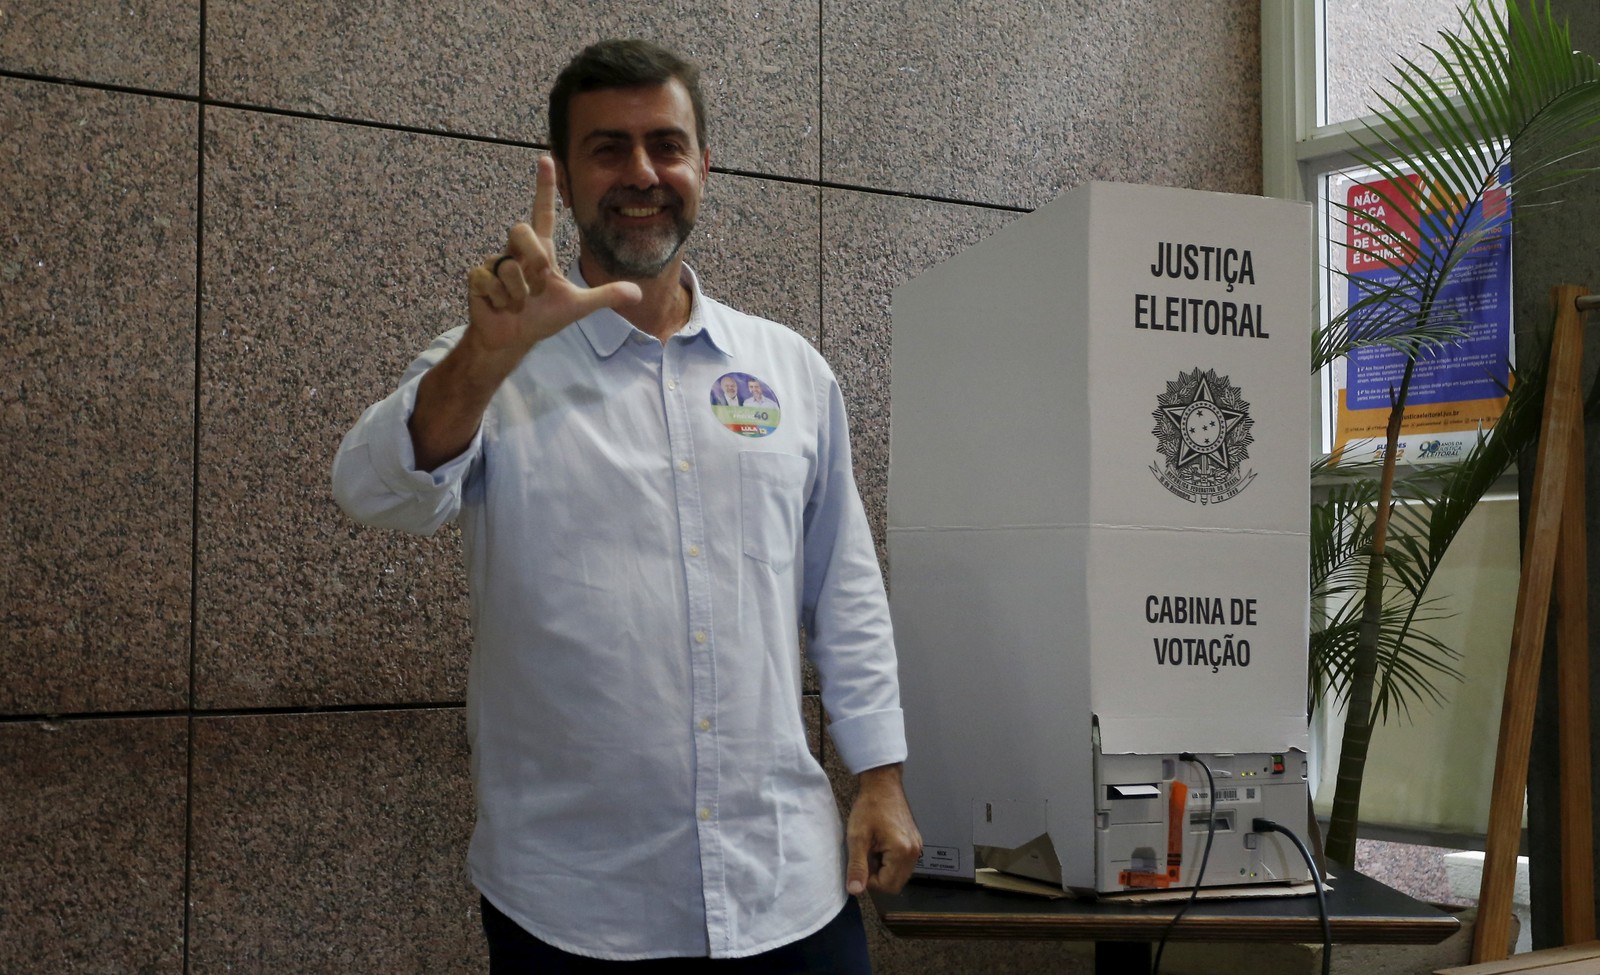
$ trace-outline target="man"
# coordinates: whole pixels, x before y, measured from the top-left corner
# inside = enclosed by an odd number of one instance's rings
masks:
[[[776,407],[777,403],[768,398],[761,382],[757,379],[751,378],[747,383],[748,395],[742,405],[762,407]]]
[[[427,534],[451,519],[461,526],[476,625],[467,706],[478,812],[468,865],[482,900],[493,971],[589,971],[593,961],[704,957],[716,971],[867,971],[856,893],[903,886],[921,846],[898,780],[905,749],[889,620],[873,545],[852,476],[843,401],[828,365],[799,335],[706,298],[681,256],[710,170],[697,70],[654,45],[629,41],[592,45],[563,70],[549,98],[553,159],[540,159],[532,221],[511,228],[505,250],[469,272],[468,324],[443,334],[411,367],[398,390],[368,410],[346,437],[334,465],[335,496],[357,520]],[[838,754],[859,780],[844,844],[829,782],[806,745],[797,632],[805,626]],[[763,375],[787,405],[777,426],[726,426],[714,415],[706,393],[727,373]],[[579,261],[563,278],[552,247],[556,188],[579,228]]]
[[[739,388],[737,378],[731,375],[724,375],[720,381],[720,388],[714,387],[712,393],[712,405],[733,406],[739,405]]]

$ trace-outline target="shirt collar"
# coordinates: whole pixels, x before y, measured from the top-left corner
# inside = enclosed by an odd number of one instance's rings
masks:
[[[681,267],[680,281],[690,289],[691,309],[688,322],[674,335],[686,341],[704,340],[725,357],[731,357],[731,337],[728,323],[719,316],[708,314],[707,302],[700,288],[697,274],[685,262]],[[603,308],[581,319],[576,323],[587,339],[598,357],[607,358],[614,354],[635,334],[646,335],[612,309]],[[578,263],[574,260],[567,274],[568,280],[581,287],[588,287]]]

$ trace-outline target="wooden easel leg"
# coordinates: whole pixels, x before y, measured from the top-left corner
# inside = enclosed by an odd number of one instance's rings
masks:
[[[1575,301],[1583,289],[1562,285],[1551,292],[1557,313],[1547,373],[1547,387],[1507,674],[1490,805],[1484,868],[1472,957],[1474,963],[1504,959],[1508,951],[1511,904],[1540,667],[1547,622],[1575,429],[1581,427],[1580,383],[1582,334]]]
[[[1582,422],[1573,427],[1569,448],[1569,468],[1562,514],[1562,535],[1555,572],[1558,682],[1559,774],[1563,932],[1566,945],[1592,941],[1596,938],[1591,786],[1589,649],[1588,640],[1584,449]],[[1578,316],[1575,305],[1570,303],[1570,315]]]

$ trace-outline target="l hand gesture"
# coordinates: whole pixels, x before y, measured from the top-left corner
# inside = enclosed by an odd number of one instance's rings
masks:
[[[532,224],[519,223],[509,231],[506,254],[493,256],[469,273],[469,325],[456,347],[421,379],[409,425],[417,470],[432,470],[468,447],[496,390],[533,346],[595,310],[636,303],[643,295],[633,282],[615,282],[594,288],[579,287],[566,280],[556,266],[552,236],[556,218],[554,162],[547,156],[539,158]]]
[[[505,254],[492,256],[471,270],[468,277],[470,327],[462,342],[471,342],[479,353],[490,356],[508,374],[534,345],[599,308],[615,308],[640,301],[640,287],[630,282],[615,282],[593,288],[578,287],[565,278],[556,264],[552,237],[556,218],[554,161],[547,155],[539,158],[531,223],[518,223],[509,230]]]

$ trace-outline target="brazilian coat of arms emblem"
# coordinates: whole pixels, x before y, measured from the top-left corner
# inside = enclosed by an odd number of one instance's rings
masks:
[[[1168,491],[1194,504],[1220,503],[1237,495],[1256,477],[1255,471],[1243,471],[1250,444],[1254,442],[1249,405],[1242,397],[1240,389],[1214,371],[1197,368],[1166,383],[1166,392],[1157,396],[1154,433],[1161,459],[1151,465],[1151,472]]]

